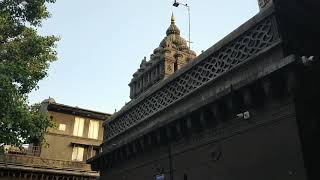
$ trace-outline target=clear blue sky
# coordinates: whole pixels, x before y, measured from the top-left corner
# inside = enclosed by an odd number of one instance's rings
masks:
[[[176,22],[182,33],[183,37],[188,38],[188,25],[187,10],[183,7],[176,8],[172,7],[173,0],[90,0],[59,0],[48,7],[53,16],[44,22],[43,27],[38,31],[42,34],[47,35],[53,34],[62,37],[57,48],[58,60],[50,65],[49,76],[39,83],[39,89],[31,93],[29,97],[30,103],[37,103],[50,96],[60,103],[106,112],[113,113],[115,109],[119,109],[130,100],[128,83],[130,82],[132,75],[137,69],[144,56],[148,58],[163,38],[166,30],[170,23],[171,11],[175,14]],[[257,13],[259,8],[256,0],[181,0],[191,6],[191,38],[193,42],[192,47],[198,54],[203,50],[207,49]]]

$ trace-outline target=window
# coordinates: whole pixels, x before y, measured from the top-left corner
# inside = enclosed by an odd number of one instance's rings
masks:
[[[80,138],[83,134],[84,120],[84,118],[76,117],[75,117],[74,129],[73,134],[75,136],[79,136]]]
[[[90,121],[89,125],[88,138],[97,139],[98,139],[99,127],[99,121],[91,120]]]
[[[84,147],[78,146],[74,146],[73,148],[72,157],[72,161],[83,161]]]
[[[65,131],[66,129],[66,124],[59,124],[59,128],[57,128],[61,131]]]

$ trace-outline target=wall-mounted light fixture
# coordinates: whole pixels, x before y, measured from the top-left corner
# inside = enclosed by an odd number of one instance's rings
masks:
[[[249,119],[250,119],[250,112],[249,111],[245,111],[245,112],[237,114],[237,116],[236,114],[237,118],[246,120]]]

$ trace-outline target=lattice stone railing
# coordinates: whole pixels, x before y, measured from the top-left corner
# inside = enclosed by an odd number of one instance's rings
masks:
[[[192,67],[159,89],[148,96],[142,99],[139,103],[124,111],[123,111],[111,118],[111,120],[105,124],[105,135],[104,140],[108,141],[160,111],[172,104],[183,98],[197,89],[208,83],[227,71],[274,44],[280,39],[276,29],[274,16],[270,15],[265,18],[224,46],[215,51],[206,58],[202,59]]]
[[[1,164],[8,165],[22,166],[33,167],[41,168],[60,169],[65,169],[81,171],[91,171],[91,169],[90,165],[82,162],[67,161],[61,160],[48,159],[32,156],[21,155],[11,154],[1,154],[0,157],[0,166]]]

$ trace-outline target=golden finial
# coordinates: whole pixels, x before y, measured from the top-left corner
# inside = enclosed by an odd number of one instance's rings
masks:
[[[172,13],[171,20],[171,24],[175,24],[175,18],[173,12]]]

